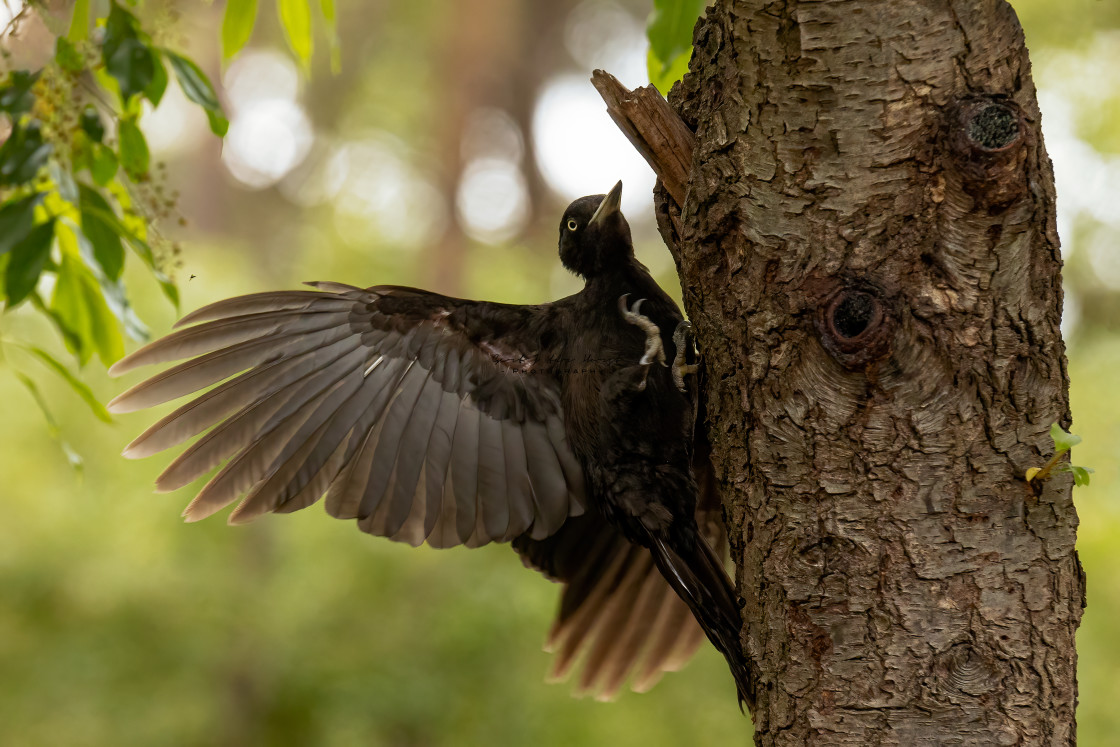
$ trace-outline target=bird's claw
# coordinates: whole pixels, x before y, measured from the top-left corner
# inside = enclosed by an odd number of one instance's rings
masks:
[[[699,365],[686,363],[686,356],[688,348],[691,344],[692,326],[689,321],[683,320],[676,328],[673,335],[674,346],[676,351],[672,368],[672,378],[679,391],[686,392],[686,386],[684,382],[684,376],[694,374],[698,371]]]
[[[628,294],[624,294],[619,299],[620,312],[625,321],[638,327],[647,334],[644,354],[638,363],[647,369],[655,360],[663,366],[667,365],[666,358],[659,327],[646,316],[640,314],[640,307],[645,299],[640,299],[635,302],[632,307],[627,307]],[[645,385],[645,376],[644,374],[639,390],[644,389]]]

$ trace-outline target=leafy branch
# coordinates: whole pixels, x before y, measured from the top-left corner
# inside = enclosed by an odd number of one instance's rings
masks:
[[[178,306],[178,291],[167,270],[174,252],[156,232],[157,218],[169,215],[175,202],[164,198],[162,186],[152,173],[150,152],[140,124],[144,100],[157,107],[168,86],[168,66],[187,97],[205,110],[214,133],[222,137],[229,128],[212,85],[197,64],[174,51],[155,45],[135,14],[113,0],[104,17],[91,17],[89,0],[77,0],[67,33],[56,38],[55,54],[41,70],[12,70],[0,78],[0,113],[11,130],[0,148],[0,297],[5,315],[24,305],[50,321],[80,368],[96,355],[106,367],[124,354],[124,335],[144,341],[148,329],[133,311],[122,276],[129,253],[147,268],[169,301]],[[0,345],[21,349],[60,377],[103,421],[110,418],[83,382],[64,364],[42,348],[6,337]],[[43,411],[52,434],[58,435],[57,424],[33,379],[18,369],[12,369]],[[43,5],[28,3],[22,12],[49,13]]]
[[[0,75],[0,137],[9,130],[0,147],[0,301],[5,315],[20,306],[49,320],[80,369],[96,356],[106,367],[124,354],[124,336],[145,340],[148,330],[133,310],[122,277],[129,256],[145,266],[171,304],[178,306],[178,294],[170,269],[178,249],[158,233],[159,220],[171,216],[176,202],[166,194],[141,125],[145,103],[158,107],[173,76],[187,98],[204,110],[213,134],[223,138],[229,127],[212,83],[193,59],[157,43],[141,21],[143,2],[112,0],[105,6],[86,0],[75,0],[67,31],[56,39],[55,55],[39,70],[10,70]],[[12,365],[4,348],[17,348],[60,377],[103,421],[110,418],[86,386],[65,364],[43,349],[9,337],[0,339],[0,362],[7,363],[44,413],[49,428],[75,466],[81,461],[59,435],[59,427],[34,379]],[[277,0],[277,12],[290,46],[306,71],[313,55],[313,0]],[[227,0],[221,31],[223,59],[230,60],[250,41],[257,17],[257,0]],[[28,1],[3,29],[4,36],[18,35],[29,14],[40,14],[47,29],[60,26],[46,3]],[[339,69],[339,51],[334,0],[318,0],[319,18],[326,31],[332,69]],[[92,8],[104,8],[103,15],[93,15]]]

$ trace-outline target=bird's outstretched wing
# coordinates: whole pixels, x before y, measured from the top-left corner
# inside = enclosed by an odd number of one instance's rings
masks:
[[[560,681],[578,669],[575,694],[591,694],[600,700],[613,699],[628,680],[632,689],[642,693],[654,686],[664,672],[678,670],[690,660],[706,637],[686,603],[675,593],[656,566],[650,551],[630,542],[594,509],[567,522],[558,532],[545,539],[518,538],[512,543],[526,565],[563,584],[559,608],[545,647],[555,655],[551,677]],[[701,533],[719,558],[727,554],[727,541],[716,494],[698,506],[697,519]]]
[[[356,518],[362,531],[414,544],[475,546],[522,536],[544,539],[585,509],[582,469],[567,445],[557,382],[534,367],[541,342],[533,336],[548,308],[464,301],[408,288],[383,286],[366,289],[319,282],[315,290],[260,293],[218,302],[187,315],[177,326],[194,323],[140,349],[112,366],[114,376],[144,365],[193,358],[131,388],[109,404],[112,411],[126,412],[156,405],[218,384],[156,423],[125,449],[126,457],[146,457],[210,429],[163,472],[156,484],[162,492],[182,487],[229,459],[183,513],[190,521],[205,518],[247,493],[229,519],[241,523],[267,512],[291,512],[312,504],[325,493],[327,511],[338,518]]]

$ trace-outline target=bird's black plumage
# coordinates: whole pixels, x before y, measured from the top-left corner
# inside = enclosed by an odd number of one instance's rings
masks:
[[[621,182],[609,193],[572,202],[561,220],[559,248],[563,264],[586,280],[583,291],[551,303],[529,306],[470,301],[403,287],[313,283],[316,290],[253,294],[213,304],[184,317],[178,330],[124,358],[111,369],[115,375],[151,363],[188,360],[132,388],[110,404],[118,412],[148,407],[219,384],[156,423],[125,449],[126,456],[148,456],[205,431],[156,481],[160,491],[181,487],[226,462],[184,512],[189,521],[204,518],[243,496],[229,520],[236,524],[264,513],[297,511],[325,496],[329,514],[356,520],[363,531],[401,541],[444,547],[510,541],[527,564],[566,584],[550,641],[557,651],[556,673],[562,675],[586,651],[580,687],[609,697],[632,675],[636,690],[651,686],[662,671],[679,667],[701,642],[693,618],[728,660],[742,701],[752,699],[739,637],[740,613],[732,587],[715,549],[725,541],[713,500],[698,506],[693,447],[695,392],[682,393],[656,358],[658,343],[672,358],[680,311],[634,257],[628,224],[618,208]]]

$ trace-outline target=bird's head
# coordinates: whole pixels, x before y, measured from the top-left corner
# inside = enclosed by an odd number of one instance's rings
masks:
[[[593,195],[580,198],[571,203],[563,215],[560,225],[559,252],[561,260],[566,268],[586,279],[590,279],[630,260],[633,256],[633,248],[629,226],[620,210],[622,184],[620,180],[606,195]]]

